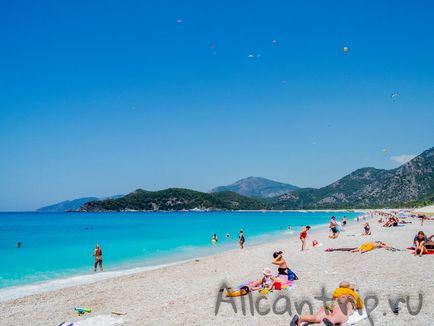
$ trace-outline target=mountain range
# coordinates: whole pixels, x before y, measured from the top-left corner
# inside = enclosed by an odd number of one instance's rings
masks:
[[[212,193],[218,192],[229,191],[235,192],[241,195],[250,197],[261,198],[270,198],[278,196],[299,189],[299,187],[290,184],[282,183],[270,180],[265,178],[259,177],[249,177],[237,181],[231,185],[223,186],[218,187],[211,190]]]
[[[139,189],[125,196],[119,196],[103,200],[91,197],[68,201],[42,208],[37,211],[61,211],[68,210],[91,211],[111,211],[148,210],[153,211],[166,210],[170,211],[179,210],[249,210],[272,209],[278,210],[291,209],[320,209],[365,208],[431,205],[434,200],[434,146],[396,169],[387,170],[368,167],[359,169],[329,185],[318,189],[310,188],[299,188],[295,186],[257,177],[249,177],[238,181],[231,185],[214,188],[210,193],[205,193],[187,189],[171,188],[159,191],[147,191]]]
[[[58,212],[73,211],[77,210],[83,205],[89,202],[94,201],[109,199],[116,199],[122,197],[122,195],[117,195],[113,196],[101,198],[95,197],[85,197],[72,200],[68,200],[53,204],[48,206],[42,207],[36,210],[38,212]]]
[[[370,167],[359,169],[329,185],[318,189],[307,188],[299,190],[273,198],[271,204],[274,209],[301,209],[336,208],[363,208],[409,206],[431,202],[434,198],[434,146],[398,168],[390,170],[378,169]]]
[[[246,210],[271,209],[271,206],[267,203],[256,199],[243,196],[233,192],[205,193],[188,189],[170,188],[159,191],[147,191],[140,189],[134,191],[118,199],[109,199],[101,201],[92,201],[83,205],[79,210],[85,212],[127,211],[170,211],[193,210]]]

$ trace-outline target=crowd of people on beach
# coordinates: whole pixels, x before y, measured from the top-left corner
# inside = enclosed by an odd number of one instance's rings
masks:
[[[302,325],[309,323],[323,323],[328,326],[345,323],[353,312],[363,309],[363,302],[357,292],[354,284],[344,281],[339,284],[333,293],[332,300],[326,302],[315,314],[300,315],[294,315],[290,323],[291,326]],[[292,285],[298,278],[288,265],[283,250],[272,253],[271,263],[277,267],[277,271],[273,273],[271,269],[267,267],[263,268],[261,276],[256,280],[243,285],[239,290],[227,290],[227,296],[241,296],[253,291],[258,291],[262,294],[266,294],[271,291],[281,289]],[[324,252],[347,252],[363,254],[381,248],[393,251],[403,251],[384,242],[376,240],[363,243],[357,247],[327,248]],[[407,248],[413,250],[415,256],[420,257],[426,254],[434,253],[434,234],[428,237],[421,229],[413,239],[411,247]],[[407,220],[408,216],[400,216],[396,213],[380,211],[378,212],[370,213],[371,217],[379,216],[378,223],[383,227],[390,227],[403,226],[412,222]],[[345,228],[348,222],[345,216],[338,222],[335,216],[331,216],[329,226],[329,238],[335,240]],[[301,251],[305,251],[309,232],[312,228],[308,225],[301,228],[299,235],[299,239],[301,243]],[[102,261],[102,248],[97,244],[93,253],[95,258],[94,267],[95,273],[98,267],[103,272]],[[368,221],[365,221],[368,216],[356,217],[357,222],[364,220],[362,236],[372,236],[372,229]],[[245,239],[244,230],[240,229],[238,239],[240,249],[244,248]],[[218,241],[217,234],[213,234],[211,241],[215,245]],[[423,227],[423,221],[430,218],[415,216],[409,216],[419,218]],[[312,247],[316,246],[317,242],[313,240]],[[226,238],[231,237],[227,233]]]
[[[333,293],[332,299],[329,301],[314,314],[300,315],[294,315],[290,323],[291,326],[302,325],[306,325],[312,323],[323,323],[328,326],[335,325],[347,322],[350,316],[356,311],[362,311],[364,307],[363,302],[356,290],[355,285],[343,280]],[[290,269],[284,257],[283,251],[277,251],[273,253],[272,264],[277,266],[277,270],[274,274],[271,269],[267,267],[262,270],[262,274],[257,280],[243,286],[244,292],[239,292],[233,296],[244,295],[252,291],[260,291],[261,294],[266,294],[274,289],[280,290],[283,284],[292,284],[293,281],[298,279],[294,272]],[[378,221],[382,227],[389,227],[404,226],[412,222],[407,220],[407,217],[399,217],[397,212],[389,212],[380,211],[376,212],[371,212],[355,219],[358,222],[363,221],[363,232],[359,235],[364,236],[372,236],[372,229],[366,218],[381,217]],[[382,241],[367,241],[358,246],[346,248],[327,248],[324,252],[333,252],[338,251],[363,254],[382,248],[386,250],[395,251],[404,251]],[[434,234],[428,237],[423,231],[419,231],[413,240],[412,247],[406,249],[413,249],[415,256],[420,256],[425,254],[434,253]],[[332,215],[329,225],[330,232],[329,239],[337,239],[348,223],[346,217],[342,217],[341,221],[337,221],[336,217]],[[308,233],[312,228],[309,226],[303,226],[299,234],[299,239],[301,243],[301,251],[305,251],[308,237]],[[421,225],[423,220],[428,218],[421,218]],[[315,240],[311,246],[315,247]],[[420,218],[419,216],[411,216],[416,218]]]

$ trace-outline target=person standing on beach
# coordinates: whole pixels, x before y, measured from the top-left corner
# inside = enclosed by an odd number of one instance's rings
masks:
[[[93,256],[95,257],[94,270],[94,272],[96,272],[98,264],[100,265],[100,269],[101,273],[103,271],[102,262],[102,251],[99,245],[100,244],[96,244],[96,245]]]
[[[332,234],[328,237],[334,239],[338,237],[339,234],[337,228],[337,224],[336,220],[334,216],[332,216],[330,222],[329,228],[330,228]]]
[[[306,226],[305,229],[304,227],[300,233],[300,237],[299,237],[301,241],[302,244],[301,251],[304,251],[305,247],[306,240],[307,236],[307,232],[312,228],[310,226]]]
[[[342,223],[343,227],[345,227],[347,223],[347,220],[345,216],[342,218]]]
[[[241,228],[239,235],[239,244],[241,249],[243,249],[245,240],[244,233],[242,229]]]

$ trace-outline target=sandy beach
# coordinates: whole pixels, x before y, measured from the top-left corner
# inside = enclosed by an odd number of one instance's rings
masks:
[[[287,312],[277,314],[273,312],[273,304],[280,295],[289,297],[292,314],[296,313],[295,305],[305,300],[311,302],[315,311],[323,303],[315,298],[320,295],[323,286],[329,296],[342,280],[355,283],[362,297],[373,296],[378,297],[378,306],[369,314],[375,325],[434,325],[434,293],[430,273],[434,268],[434,254],[416,258],[408,249],[416,232],[422,230],[428,235],[434,234],[434,221],[426,221],[422,227],[417,219],[407,219],[413,223],[387,229],[380,225],[375,216],[370,222],[372,229],[372,236],[361,236],[363,222],[350,221],[338,239],[329,239],[327,228],[317,229],[308,236],[308,251],[301,252],[298,236],[249,247],[248,237],[245,250],[232,250],[212,256],[159,269],[25,297],[0,303],[0,325],[58,325],[62,321],[80,322],[84,325],[107,325],[116,323],[121,325],[289,325],[292,316]],[[222,302],[216,316],[216,303],[222,283],[234,286],[259,277],[264,267],[277,268],[271,264],[272,252],[282,250],[289,266],[300,278],[292,289],[273,292],[267,295],[261,295],[255,292],[251,298],[254,307],[259,297],[264,297],[258,304],[262,312],[272,308],[268,314],[262,315],[254,308],[253,315],[250,305],[249,296],[244,297],[246,310],[243,315],[240,298],[234,298],[237,308],[236,314],[231,303]],[[373,240],[381,240],[402,251],[379,249],[364,254],[344,252],[324,252],[325,248],[354,247]],[[410,302],[410,313],[405,302],[397,316],[392,313],[388,299],[395,301],[398,297]],[[78,317],[73,311],[75,306],[90,307],[93,313]],[[285,308],[285,300],[280,299],[274,308],[278,312]],[[312,240],[318,240],[323,246],[312,248]],[[356,324],[362,326],[371,324],[367,318]],[[418,313],[419,293],[423,298],[422,307]],[[114,311],[127,313],[122,316],[110,315]]]

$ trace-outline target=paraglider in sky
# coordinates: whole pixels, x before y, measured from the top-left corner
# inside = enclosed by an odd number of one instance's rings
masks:
[[[254,55],[253,54],[249,54],[248,57],[249,58],[254,58]]]
[[[385,155],[389,154],[387,153],[389,152],[387,148],[383,149],[384,156]]]
[[[390,97],[392,100],[393,101],[395,101],[395,99],[398,95],[398,93],[392,93],[391,92]]]
[[[274,38],[271,42],[273,43],[271,44],[276,44],[277,42],[276,38],[275,40]]]
[[[349,50],[349,48],[348,47],[344,47],[343,50],[345,55],[347,55],[347,54]]]
[[[179,24],[183,22],[183,20],[181,19],[177,19],[176,22],[177,23]]]

